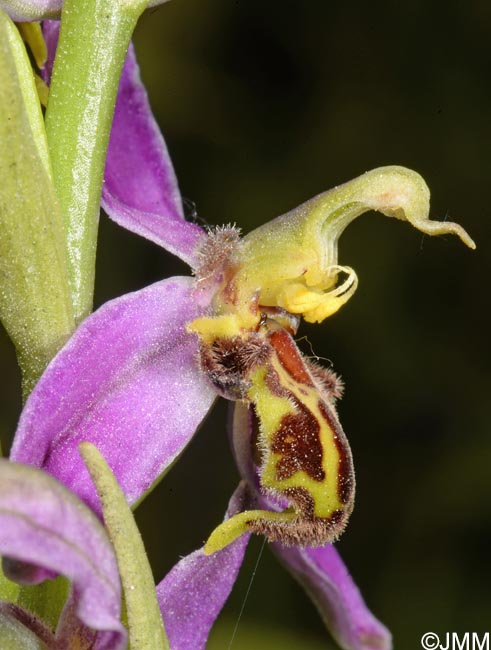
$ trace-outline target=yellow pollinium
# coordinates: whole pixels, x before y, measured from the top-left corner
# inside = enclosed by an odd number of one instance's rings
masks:
[[[356,290],[358,282],[356,274],[350,267],[333,266],[329,270],[331,274],[342,272],[348,275],[347,279],[335,288],[325,292],[319,289],[310,289],[300,282],[294,282],[290,284],[286,284],[278,291],[277,302],[279,306],[294,314],[302,314],[306,322],[321,322],[333,314],[350,299]]]

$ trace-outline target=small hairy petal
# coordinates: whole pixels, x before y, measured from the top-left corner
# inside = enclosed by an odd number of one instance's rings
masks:
[[[287,547],[274,543],[271,548],[302,586],[316,605],[324,621],[343,650],[391,650],[392,644],[390,632],[369,611],[340,556],[332,545],[316,548],[304,548]]]
[[[25,562],[26,566],[22,573],[22,583],[35,584],[49,575],[64,574],[72,583],[72,604],[76,616],[83,626],[99,632],[94,648],[116,650],[125,646],[126,634],[119,619],[121,595],[117,564],[111,545],[103,528],[93,513],[62,485],[47,474],[35,468],[0,459],[0,554],[18,563]]]
[[[84,440],[95,444],[107,461],[130,504],[138,500],[152,485],[188,443],[213,402],[215,394],[202,377],[196,363],[197,340],[185,331],[185,324],[205,311],[209,297],[197,293],[192,278],[171,278],[107,303],[83,322],[68,343],[53,360],[29,397],[22,414],[12,448],[11,459],[43,468],[68,486],[96,511],[100,511],[100,506],[91,480],[78,452],[78,444]]]
[[[157,595],[172,650],[204,650],[209,633],[213,624],[227,599],[234,584],[241,565],[250,535],[246,534],[222,550],[206,556],[201,548],[179,561],[157,587]],[[246,484],[241,482],[230,500],[226,516],[227,518],[245,509],[248,505],[249,496]]]

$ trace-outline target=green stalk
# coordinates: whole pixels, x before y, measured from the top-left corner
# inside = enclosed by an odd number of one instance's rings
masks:
[[[91,311],[92,307],[99,208],[105,159],[120,75],[130,39],[138,18],[149,0],[64,0],[59,43],[55,61],[46,116],[46,128],[56,190],[65,222],[69,276],[75,320],[79,322]]]

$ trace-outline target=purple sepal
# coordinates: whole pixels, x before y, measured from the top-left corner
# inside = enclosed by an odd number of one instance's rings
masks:
[[[62,485],[47,474],[34,468],[0,459],[0,555],[28,564],[22,574],[22,583],[35,584],[44,578],[42,569],[47,575],[64,574],[72,583],[71,607],[78,623],[78,629],[89,635],[97,631],[95,648],[116,650],[125,647],[126,633],[120,621],[121,592],[117,565],[111,544],[102,526],[93,513]]]
[[[185,324],[205,312],[210,297],[197,291],[192,278],[171,278],[107,303],[84,321],[66,345],[51,362],[26,402],[13,443],[11,459],[44,469],[65,484],[96,511],[101,511],[93,484],[78,452],[78,444],[84,440],[95,444],[108,462],[130,504],[138,500],[179,455],[193,435],[215,399],[215,394],[202,377],[196,362],[197,338],[185,332]]]
[[[156,243],[193,266],[195,261],[194,251],[206,233],[198,226],[184,220],[180,193],[172,164],[163,137],[152,113],[136,60],[133,45],[130,45],[122,73],[108,149],[102,195],[102,206],[108,215],[120,225]]]
[[[392,646],[391,633],[373,615],[368,609],[359,591],[337,551],[332,545],[316,548],[307,548],[285,547],[277,543],[270,545],[274,552],[301,585],[317,607],[325,623],[343,650],[390,650]]]
[[[172,650],[200,650],[204,649],[211,628],[228,597],[238,574],[250,535],[244,535],[224,549],[210,556],[205,556],[201,548],[179,561],[157,587],[157,596]],[[245,509],[249,503],[249,495],[246,485],[243,481],[235,491],[230,501],[226,516],[227,518]]]

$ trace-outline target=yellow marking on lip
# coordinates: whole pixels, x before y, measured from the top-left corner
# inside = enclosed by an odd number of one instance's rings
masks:
[[[321,413],[318,404],[320,396],[316,388],[297,383],[284,369],[277,359],[273,359],[273,367],[280,380],[280,385],[288,389],[302,403],[308,408],[320,425],[320,440],[323,454],[322,465],[325,475],[324,480],[318,481],[309,476],[305,471],[299,470],[288,479],[277,480],[277,463],[283,456],[271,451],[272,442],[284,416],[296,412],[295,406],[286,397],[274,395],[265,380],[266,370],[257,371],[252,379],[253,385],[249,392],[249,396],[254,403],[260,424],[260,446],[263,453],[263,464],[261,474],[261,485],[279,494],[290,488],[303,487],[312,496],[314,503],[314,514],[318,517],[330,517],[334,511],[347,507],[341,501],[338,494],[339,480],[338,470],[340,461],[340,454],[334,439],[335,434]]]

